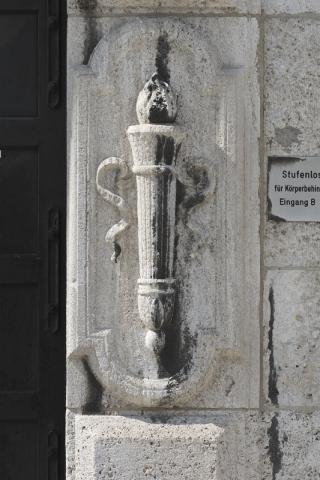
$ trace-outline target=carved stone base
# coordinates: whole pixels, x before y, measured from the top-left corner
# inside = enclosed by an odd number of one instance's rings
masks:
[[[158,279],[152,280],[139,279],[138,282],[139,286],[138,291],[138,306],[141,319],[148,330],[145,339],[145,343],[147,348],[158,355],[165,345],[165,335],[163,331],[167,325],[168,326],[172,319],[174,304],[174,279],[166,279],[160,280]]]

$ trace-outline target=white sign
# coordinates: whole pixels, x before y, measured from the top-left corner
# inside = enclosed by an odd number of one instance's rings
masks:
[[[292,158],[294,157],[269,157],[268,174],[268,218],[273,220],[282,221],[320,221],[320,157]]]

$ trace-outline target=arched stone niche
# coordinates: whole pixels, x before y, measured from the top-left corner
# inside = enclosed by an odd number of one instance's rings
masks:
[[[164,18],[109,20],[107,31],[94,49],[88,65],[75,68],[70,83],[72,102],[69,118],[71,143],[69,173],[68,292],[68,369],[68,406],[92,412],[104,412],[116,407],[243,407],[258,406],[259,374],[259,160],[259,104],[258,73],[256,69],[257,27],[254,19],[195,18],[183,20]],[[121,253],[116,264],[111,262],[112,246],[105,242],[106,231],[120,219],[119,211],[107,204],[97,192],[95,178],[98,165],[106,157],[114,156],[124,159],[132,166],[132,155],[126,132],[128,126],[137,124],[135,107],[138,94],[151,74],[163,68],[177,97],[178,111],[176,122],[187,133],[179,154],[175,229],[174,272],[176,283],[175,306],[172,325],[167,332],[167,344],[156,361],[144,346],[144,329],[139,316],[137,300],[137,280],[139,276],[136,181],[133,174],[124,180],[116,171],[104,179],[106,187],[123,197],[127,203],[130,226],[119,241]]]

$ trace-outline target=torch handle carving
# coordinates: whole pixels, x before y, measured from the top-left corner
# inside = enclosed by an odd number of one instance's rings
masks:
[[[164,331],[171,321],[174,307],[175,283],[173,276],[173,267],[175,224],[176,194],[176,183],[175,166],[183,135],[179,127],[168,125],[143,124],[129,127],[128,135],[132,150],[134,164],[131,171],[136,174],[139,248],[139,256],[140,278],[138,282],[138,304],[141,320],[147,329],[145,345],[156,354],[160,353],[165,344],[165,336]]]

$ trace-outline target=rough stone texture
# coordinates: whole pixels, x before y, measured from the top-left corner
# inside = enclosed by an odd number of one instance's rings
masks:
[[[71,411],[67,409],[66,414],[66,429],[65,427],[66,439],[65,449],[66,455],[66,478],[69,480],[75,480],[76,473],[75,471],[76,467],[75,450],[75,443],[76,439],[75,434],[75,424],[74,426],[75,415]]]
[[[107,479],[128,480],[155,479],[266,480],[318,480],[320,476],[319,350],[320,270],[320,223],[266,222],[263,267],[262,329],[259,337],[259,250],[258,245],[259,203],[257,199],[259,168],[258,135],[267,155],[288,155],[311,156],[320,154],[319,128],[320,2],[313,0],[261,0],[264,13],[276,16],[259,16],[260,1],[119,1],[70,0],[68,25],[69,111],[69,228],[68,319],[67,446],[68,480]],[[117,377],[120,368],[141,378],[147,369],[143,351],[144,330],[138,319],[135,282],[138,277],[136,212],[133,207],[131,233],[121,241],[122,254],[120,266],[110,265],[111,248],[105,244],[104,234],[120,217],[117,211],[107,207],[94,188],[96,169],[102,159],[113,154],[131,160],[126,128],[137,122],[134,109],[138,93],[153,71],[158,35],[168,30],[171,48],[168,58],[173,88],[179,93],[177,122],[191,132],[182,154],[188,166],[192,157],[215,168],[206,170],[214,195],[179,219],[178,276],[187,271],[192,281],[182,280],[181,308],[189,330],[187,335],[195,365],[205,376],[200,388],[187,382],[191,395],[169,401],[165,411],[163,406],[139,413],[145,403],[145,391],[133,407],[124,391],[128,385],[126,376]],[[135,207],[135,179],[124,182],[115,175],[105,183]],[[118,378],[119,390],[106,383],[95,362],[91,340],[96,347],[96,358],[111,352],[102,366]],[[259,132],[259,95],[265,120],[265,132]],[[262,172],[261,199],[266,202],[266,169]],[[264,66],[264,83],[258,86],[259,71]],[[258,411],[260,389],[263,413]],[[184,18],[164,17],[168,13],[180,15]],[[260,339],[264,349],[259,359]],[[185,250],[191,237],[191,247]]]
[[[266,134],[266,155],[318,156],[320,148],[320,105],[319,101],[320,93],[319,73],[320,65],[320,21],[315,19],[281,19],[274,18],[266,20],[265,31],[265,112]],[[265,261],[267,266],[275,267],[279,266],[290,267],[315,266],[319,265],[318,242],[320,235],[320,223],[290,223],[267,221],[266,228]]]
[[[319,389],[320,377],[320,326],[319,322],[320,310],[320,272],[292,271],[271,271],[268,275],[265,287],[264,330],[264,345],[265,349],[264,362],[264,392],[266,401],[270,404],[286,407],[320,407],[320,393]]]
[[[206,480],[304,480],[318,480],[320,473],[319,457],[320,453],[320,441],[319,426],[320,416],[318,412],[306,414],[285,412],[273,412],[262,414],[256,412],[212,413],[205,412],[172,414],[172,412],[158,412],[139,416],[75,416],[76,450],[74,471],[76,480],[94,480],[102,478],[121,480],[161,479]]]
[[[260,0],[202,0],[198,2],[191,0],[111,0],[68,0],[68,9],[69,15],[95,15],[99,16],[108,15],[124,14],[163,13],[175,14],[220,13],[228,14],[245,13],[258,14],[261,10]]]
[[[260,454],[257,442],[258,437],[254,421],[248,416],[242,414],[228,415],[180,415],[156,414],[137,417],[76,416],[75,422],[76,428],[76,480],[93,480],[104,478],[127,480],[153,479],[192,480],[196,478],[203,480],[256,480],[260,466],[259,458]]]
[[[319,249],[320,235],[320,224],[316,223],[293,223],[268,221],[266,228],[265,248],[266,250],[265,264],[269,267],[282,267],[286,268],[291,267],[297,268],[312,267],[320,267]]]
[[[287,480],[298,480],[302,479],[313,480],[317,480],[320,475],[320,438],[319,425],[320,417],[318,412],[307,414],[280,412],[265,417],[261,420],[264,430],[264,435],[267,434],[267,448],[268,462],[264,462],[264,473],[258,479]],[[266,474],[265,470],[269,472],[269,462],[271,463],[271,473]]]
[[[99,41],[88,66],[76,67],[69,75],[69,117],[71,149],[69,201],[68,338],[70,363],[82,380],[81,395],[69,388],[68,405],[83,409],[82,400],[92,405],[88,398],[95,397],[94,411],[103,411],[119,406],[155,406],[160,404],[223,408],[258,407],[259,339],[259,238],[258,161],[259,111],[258,73],[256,65],[259,34],[257,20],[240,18],[156,19],[102,19],[96,29]],[[180,184],[178,188],[174,274],[177,281],[177,292],[174,328],[167,334],[171,341],[163,356],[170,377],[159,379],[149,370],[153,360],[144,347],[144,329],[138,313],[136,282],[139,277],[136,200],[136,181],[133,174],[127,181],[115,175],[106,180],[106,188],[120,194],[131,208],[130,233],[123,235],[120,244],[122,252],[117,264],[110,263],[111,249],[105,242],[106,231],[119,220],[119,212],[106,204],[96,189],[95,178],[98,165],[105,157],[118,156],[132,163],[130,146],[126,136],[128,126],[137,123],[135,108],[138,93],[154,70],[162,54],[164,41],[169,44],[168,57],[172,88],[178,96],[178,114],[176,122],[187,132],[187,139],[183,142],[177,167]],[[73,37],[78,19],[69,19],[71,62],[84,58],[82,47],[84,42],[79,32],[86,33],[85,23],[79,21],[78,35]],[[80,364],[88,360],[85,371]]]
[[[282,19],[272,18],[265,21],[265,111],[267,153],[268,155],[317,156],[320,146],[320,111],[319,94],[320,90],[319,79],[320,53],[320,20],[306,18]]]
[[[279,14],[283,13],[288,14],[315,13],[320,13],[320,5],[319,0],[262,0],[262,8],[266,14]]]

